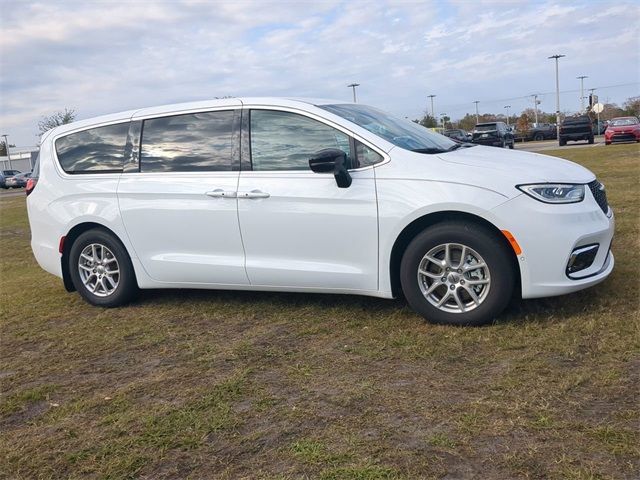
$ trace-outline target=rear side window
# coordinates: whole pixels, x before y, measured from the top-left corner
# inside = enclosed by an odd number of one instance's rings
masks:
[[[143,124],[142,133],[140,171],[145,172],[183,172],[206,171],[232,171],[233,134],[234,122],[234,110],[178,115],[145,120]]]
[[[94,173],[115,173],[122,172],[125,146],[129,122],[89,129],[62,137],[56,140],[55,145],[57,156],[61,166],[65,172],[71,174]]]

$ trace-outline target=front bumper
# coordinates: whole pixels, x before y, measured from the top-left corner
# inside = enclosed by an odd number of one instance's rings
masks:
[[[640,133],[636,132],[625,132],[622,131],[618,132],[614,132],[610,134],[605,134],[605,141],[609,143],[620,142],[627,142],[640,141]]]
[[[492,212],[499,218],[500,228],[508,230],[513,234],[522,249],[522,254],[517,257],[521,272],[522,298],[532,298],[561,295],[577,291],[594,285],[604,280],[614,268],[614,258],[610,251],[615,225],[614,215],[611,209],[605,214],[597,203],[591,192],[587,189],[584,200],[580,203],[561,205],[546,204],[535,200],[523,194],[495,208]],[[575,250],[587,245],[599,245],[598,251],[589,267],[569,276],[566,269]]]

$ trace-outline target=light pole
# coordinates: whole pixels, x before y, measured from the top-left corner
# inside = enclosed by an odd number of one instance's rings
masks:
[[[507,105],[502,108],[505,108],[507,111],[506,119],[507,121],[507,126],[509,126],[509,109],[512,107],[509,105]]]
[[[440,116],[441,114],[441,119],[443,131],[445,128],[445,118],[447,114],[445,113],[441,113]]]
[[[580,86],[581,84],[580,91],[580,95],[581,113],[584,112],[584,87],[583,82],[584,84],[584,79],[589,77],[584,75],[582,76],[575,77],[580,80]]]
[[[477,101],[472,102],[475,104],[476,112],[476,124],[480,123],[479,122],[479,114],[478,107],[479,101],[475,100]]]
[[[557,54],[552,56],[548,57],[548,59],[555,59],[556,86],[556,120],[557,138],[560,143],[560,116],[559,93],[559,83],[558,64],[558,59],[566,56],[561,54]]]
[[[3,134],[0,136],[4,137],[6,152],[7,153],[8,167],[11,171],[12,170],[12,166],[11,161],[9,149],[9,143],[7,138],[8,136],[7,134]]]
[[[427,96],[430,100],[431,104],[431,116],[435,121],[434,106],[434,102],[433,98],[437,96],[432,94]]]
[[[534,100],[534,111],[535,123],[537,127],[538,121],[538,114],[537,107],[540,103],[541,102],[537,100],[538,96],[537,94],[532,95],[532,96]]]
[[[356,103],[357,103],[356,94],[356,87],[360,86],[360,84],[356,83],[351,83],[353,84],[349,84],[348,87],[353,89],[353,102]]]
[[[592,104],[590,104],[590,108],[593,109],[594,105],[598,103],[597,98],[594,93],[596,89],[594,88],[590,88],[592,89],[589,89],[591,93]],[[596,130],[598,135],[600,134],[600,113],[599,108],[596,112],[597,116],[597,126]]]

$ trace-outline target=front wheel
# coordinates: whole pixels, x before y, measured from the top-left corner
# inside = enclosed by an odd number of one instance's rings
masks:
[[[594,137],[592,136],[588,138],[588,143],[590,144],[594,144]]]
[[[75,288],[86,301],[93,305],[105,307],[114,307],[122,305],[131,300],[137,291],[137,284],[132,264],[126,249],[119,240],[105,230],[99,229],[93,229],[83,233],[76,239],[71,247],[68,266],[71,278]]]
[[[534,136],[534,140],[537,141],[543,141],[544,139],[544,137],[542,133],[538,133]]]
[[[453,325],[481,325],[490,322],[502,312],[509,302],[514,291],[515,275],[510,260],[510,253],[495,233],[480,225],[458,222],[446,222],[428,228],[414,238],[405,251],[401,262],[400,279],[403,292],[410,306],[429,322]]]

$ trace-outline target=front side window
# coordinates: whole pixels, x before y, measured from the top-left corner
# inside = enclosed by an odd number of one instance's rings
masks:
[[[122,171],[126,138],[129,127],[129,122],[94,128],[70,134],[56,140],[55,145],[57,156],[61,166],[65,172],[70,174],[93,173],[117,173]]]
[[[251,135],[251,150],[252,168],[257,171],[280,170],[309,170],[309,159],[318,151],[329,148],[336,148],[342,150],[349,158],[350,146],[349,136],[334,128],[313,119],[301,115],[288,112],[265,110],[252,110],[250,123]]]
[[[144,120],[142,131],[140,172],[183,172],[206,171],[230,171],[232,167],[232,161],[234,112],[231,110],[179,115]]]
[[[383,161],[383,157],[378,153],[373,150],[367,146],[356,140],[356,160],[355,165],[352,166],[355,168],[361,168],[373,165],[379,163]]]

